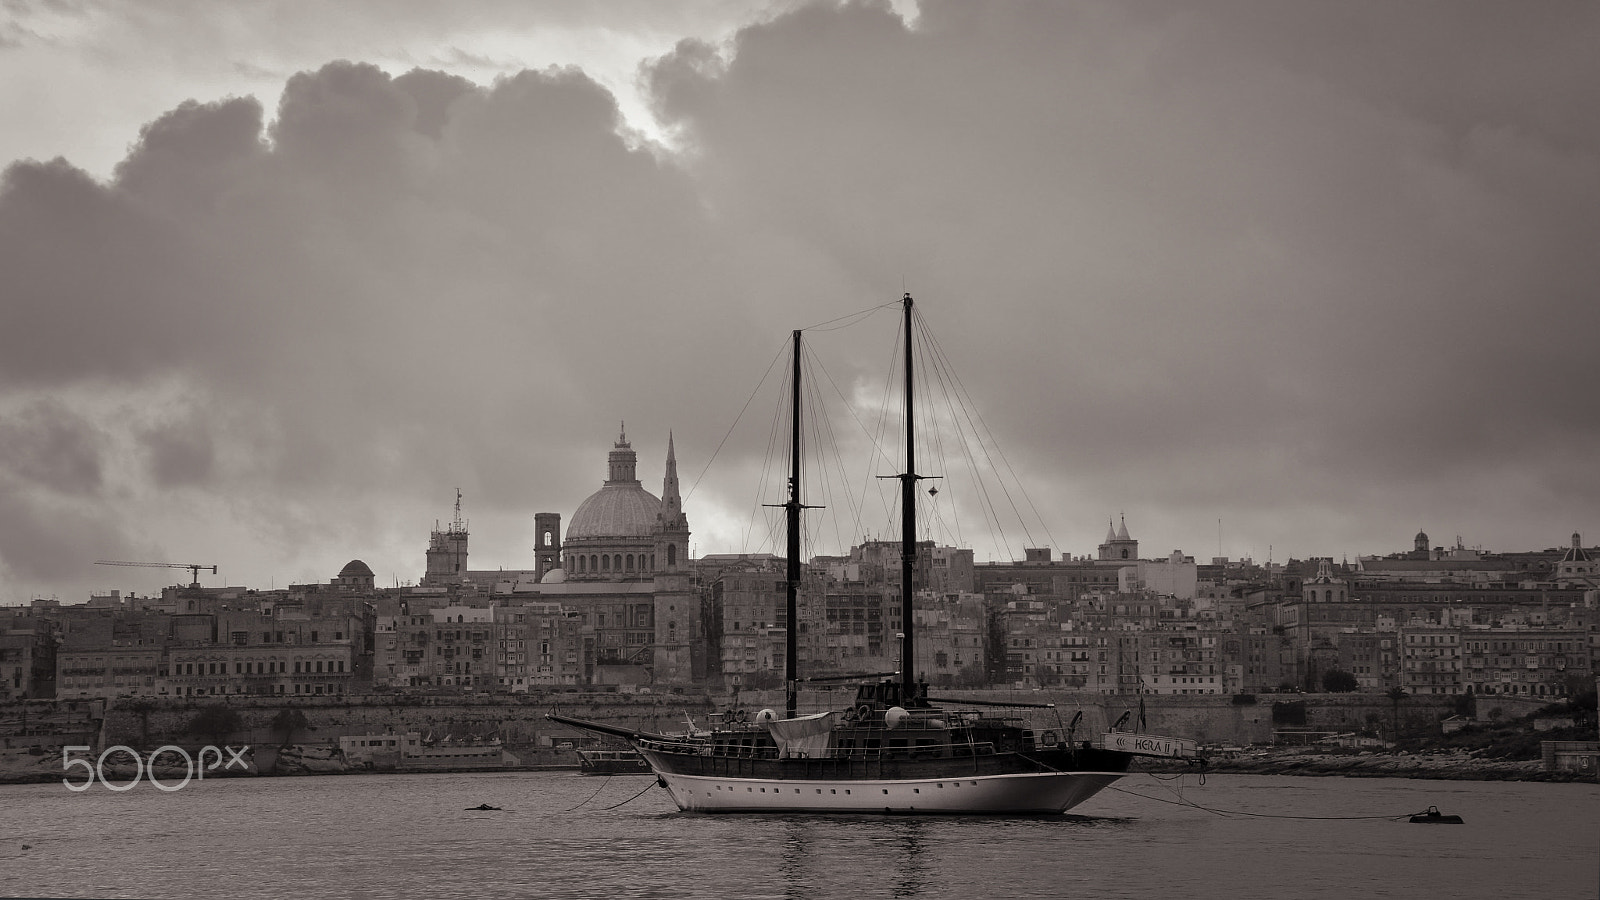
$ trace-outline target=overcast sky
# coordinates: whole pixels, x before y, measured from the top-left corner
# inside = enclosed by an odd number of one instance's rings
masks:
[[[534,512],[571,513],[604,480],[606,455],[624,419],[646,487],[659,494],[669,428],[674,436],[697,553],[776,549],[745,538],[771,415],[753,410],[711,459],[791,330],[913,295],[1044,523],[996,548],[963,531],[981,560],[1020,555],[1025,544],[1088,555],[1120,514],[1147,556],[1346,557],[1408,549],[1415,531],[1489,550],[1537,549],[1600,537],[1600,297],[1600,7],[1592,3],[964,2],[848,4],[419,2],[251,3],[2,0],[0,11],[0,531],[0,602],[170,585],[187,572],[96,567],[98,558],[219,565],[202,583],[260,587],[329,579],[352,557],[367,560],[383,585],[418,579],[429,532],[463,491],[474,568],[531,567]],[[881,392],[894,317],[813,338],[843,394]]]

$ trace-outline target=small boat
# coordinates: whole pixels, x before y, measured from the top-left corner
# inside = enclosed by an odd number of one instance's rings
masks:
[[[501,808],[484,803],[479,805],[479,806],[467,808],[466,811],[501,811]]]
[[[634,749],[589,749],[576,751],[579,758],[579,772],[584,775],[648,775],[653,773],[644,758]]]
[[[1424,812],[1410,817],[1409,822],[1423,824],[1464,824],[1463,818],[1458,815],[1446,815],[1441,813],[1436,806],[1431,806]]]

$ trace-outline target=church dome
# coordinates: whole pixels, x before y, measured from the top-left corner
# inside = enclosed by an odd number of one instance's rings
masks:
[[[584,501],[574,513],[564,537],[569,541],[596,538],[626,538],[651,536],[661,508],[661,501],[635,481],[607,484]]]
[[[662,505],[658,498],[644,489],[636,477],[636,455],[628,441],[624,430],[611,450],[608,460],[608,477],[600,491],[587,498],[576,510],[566,532],[567,541],[591,539],[642,538],[651,536],[657,524]]]
[[[346,564],[339,574],[339,578],[348,578],[357,577],[370,578],[375,577],[373,572],[368,565],[358,559],[353,560]]]

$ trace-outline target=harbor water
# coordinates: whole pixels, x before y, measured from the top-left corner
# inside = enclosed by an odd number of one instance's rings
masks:
[[[1250,898],[1449,897],[1464,900],[1596,897],[1600,878],[1600,789],[1597,785],[1253,776],[1128,777],[1064,817],[1022,818],[771,815],[708,816],[679,813],[651,777],[583,777],[563,772],[212,779],[164,793],[143,782],[119,794],[99,784],[75,794],[58,783],[0,786],[0,896],[180,898],[335,897],[779,898],[910,897]],[[1412,825],[1403,817],[1431,806],[1466,819],[1463,825]],[[467,811],[485,802],[501,810]]]

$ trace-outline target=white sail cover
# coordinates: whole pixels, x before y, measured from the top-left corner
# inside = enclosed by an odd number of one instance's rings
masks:
[[[833,725],[832,720],[833,710],[812,715],[767,722],[767,728],[778,746],[780,758],[801,757],[823,757],[827,755],[829,740]]]

